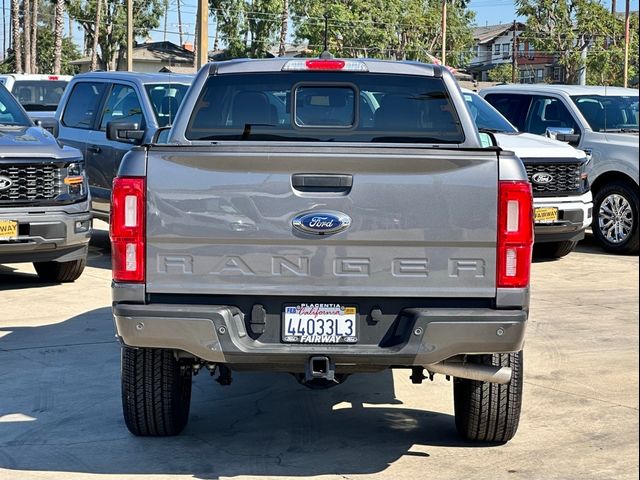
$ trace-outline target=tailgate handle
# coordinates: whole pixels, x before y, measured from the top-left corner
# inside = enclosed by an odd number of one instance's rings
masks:
[[[346,174],[292,174],[292,185],[295,190],[306,192],[335,192],[344,193],[350,191],[352,187],[353,181],[352,175]]]

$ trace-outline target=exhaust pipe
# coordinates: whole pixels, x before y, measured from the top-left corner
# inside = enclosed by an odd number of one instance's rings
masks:
[[[431,373],[437,373],[464,379],[501,384],[507,384],[511,381],[512,371],[511,367],[505,367],[479,364],[447,361],[437,363],[424,365],[424,368]]]

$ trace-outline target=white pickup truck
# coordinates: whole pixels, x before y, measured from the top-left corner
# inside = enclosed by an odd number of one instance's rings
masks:
[[[493,134],[498,145],[504,149],[512,151],[522,160],[533,188],[534,204],[535,240],[534,255],[541,257],[560,258],[570,253],[584,236],[586,228],[591,224],[593,207],[592,196],[585,171],[588,163],[586,153],[576,149],[564,142],[528,133],[521,133],[484,99],[470,90],[463,89],[464,97],[478,128],[482,132]]]
[[[623,254],[638,254],[640,242],[638,225],[639,197],[639,141],[638,137],[639,105],[638,89],[599,86],[553,85],[538,84],[534,85],[502,85],[481,90],[480,94],[521,131],[535,134],[552,136],[590,153],[592,158],[587,170],[594,199],[594,216],[592,227],[595,238],[607,251]]]

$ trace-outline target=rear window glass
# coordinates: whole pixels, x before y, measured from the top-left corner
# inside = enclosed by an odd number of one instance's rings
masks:
[[[300,86],[295,89],[296,107],[296,115],[295,122],[298,127],[323,128],[346,128],[353,127],[355,123],[355,90],[349,87],[336,87]]]
[[[27,111],[55,111],[66,87],[68,83],[67,81],[45,80],[19,80],[14,83],[12,90],[13,94]]]
[[[368,142],[455,143],[464,142],[463,132],[442,79],[429,77],[355,73],[295,72],[279,72],[213,76],[208,79],[197,101],[186,131],[186,138],[192,140],[242,140]]]

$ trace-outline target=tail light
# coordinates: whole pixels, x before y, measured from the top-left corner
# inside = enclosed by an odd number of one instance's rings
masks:
[[[110,217],[110,234],[112,249],[112,272],[113,280],[125,282],[144,282],[145,276],[145,179],[138,177],[117,177],[113,183]]]
[[[500,181],[499,186],[498,222],[497,287],[525,287],[529,285],[533,240],[533,202],[531,185],[525,181]]]

